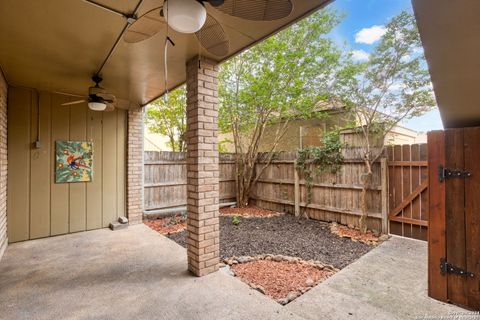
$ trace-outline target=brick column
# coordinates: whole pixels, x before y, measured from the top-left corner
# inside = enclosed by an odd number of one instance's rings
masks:
[[[200,65],[197,57],[187,62],[187,209],[188,214],[187,227],[188,269],[197,276],[202,276],[218,270],[219,258],[219,220],[218,216],[219,200],[219,175],[217,138],[218,132],[218,108],[217,75],[218,67],[215,62],[202,59]]]
[[[143,141],[144,137],[143,132],[143,108],[128,111],[127,154],[127,213],[130,224],[142,223],[143,211]]]

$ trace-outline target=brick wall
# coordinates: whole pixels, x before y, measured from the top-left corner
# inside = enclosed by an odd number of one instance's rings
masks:
[[[7,188],[7,95],[8,87],[5,78],[0,70],[0,258],[1,258],[6,248],[8,242],[7,237],[7,225],[6,210]]]
[[[187,235],[188,269],[197,276],[202,276],[218,270],[219,258],[219,220],[218,216],[219,200],[219,164],[217,140],[218,136],[218,105],[217,78],[218,66],[214,62],[203,60],[198,64],[198,57],[187,62],[187,213]]]
[[[142,223],[143,207],[143,108],[139,109],[129,110],[128,115],[127,148],[127,213],[130,224]]]

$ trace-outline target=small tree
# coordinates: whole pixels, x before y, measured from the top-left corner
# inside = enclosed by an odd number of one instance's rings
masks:
[[[385,34],[377,45],[366,63],[349,63],[339,74],[335,86],[339,96],[356,115],[362,140],[362,151],[365,170],[362,183],[361,206],[362,214],[359,222],[361,231],[366,233],[368,212],[367,195],[372,183],[372,166],[384,152],[386,135],[398,124],[406,119],[421,115],[435,106],[429,74],[427,70],[420,39],[413,15],[406,12],[402,12],[387,24]],[[373,145],[373,139],[380,141],[380,145]]]
[[[170,149],[174,152],[178,151],[181,152],[186,150],[186,142],[185,138],[186,128],[186,90],[184,85],[168,93],[168,107],[165,98],[159,98],[147,107],[146,116],[146,122],[148,130],[153,133],[158,133],[168,137]]]
[[[220,108],[219,123],[221,131],[232,133],[236,157],[236,171],[237,205],[243,207],[248,204],[250,192],[263,171],[271,162],[275,151],[292,118],[311,117],[317,101],[321,99],[326,91],[326,84],[331,82],[340,54],[331,40],[324,38],[339,21],[338,14],[329,10],[322,10],[259,44],[225,63],[222,67],[219,77],[219,86]],[[275,124],[273,143],[263,155],[262,166],[256,173],[255,168],[260,144],[266,127]]]

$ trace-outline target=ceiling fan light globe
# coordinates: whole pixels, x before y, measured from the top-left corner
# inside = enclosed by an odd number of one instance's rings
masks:
[[[200,30],[205,23],[207,15],[205,7],[199,2],[195,0],[167,0],[164,5],[164,14],[168,15],[167,20],[169,26],[176,31],[182,33],[194,33]]]
[[[101,102],[89,101],[88,104],[89,109],[93,110],[94,111],[104,111],[106,109],[107,105],[105,103]]]

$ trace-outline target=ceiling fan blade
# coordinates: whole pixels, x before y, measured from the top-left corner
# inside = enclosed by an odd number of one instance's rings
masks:
[[[106,109],[103,111],[110,112],[115,110],[115,104],[113,103],[107,103]]]
[[[69,93],[58,91],[54,91],[56,92],[52,92],[56,94],[69,96],[81,98],[87,98],[86,95],[81,95]]]
[[[85,100],[80,100],[69,102],[63,103],[60,105],[65,106],[69,106],[71,105],[80,104],[88,101],[84,99]]]
[[[291,0],[225,0],[223,4],[215,7],[214,8],[226,14],[248,20],[259,21],[270,21],[279,19],[289,16],[293,9],[293,5]]]
[[[116,99],[114,95],[113,94],[105,93],[97,93],[96,96],[101,97],[103,100],[108,101],[115,101]]]
[[[135,43],[146,40],[150,38],[159,32],[165,24],[164,19],[160,16],[160,12],[163,7],[159,7],[151,10],[141,16],[133,23],[128,27],[123,37],[124,41],[128,43]]]
[[[229,40],[223,28],[219,22],[208,13],[206,21],[203,27],[197,32],[195,34],[201,45],[209,52],[219,57],[224,56],[229,53]]]

